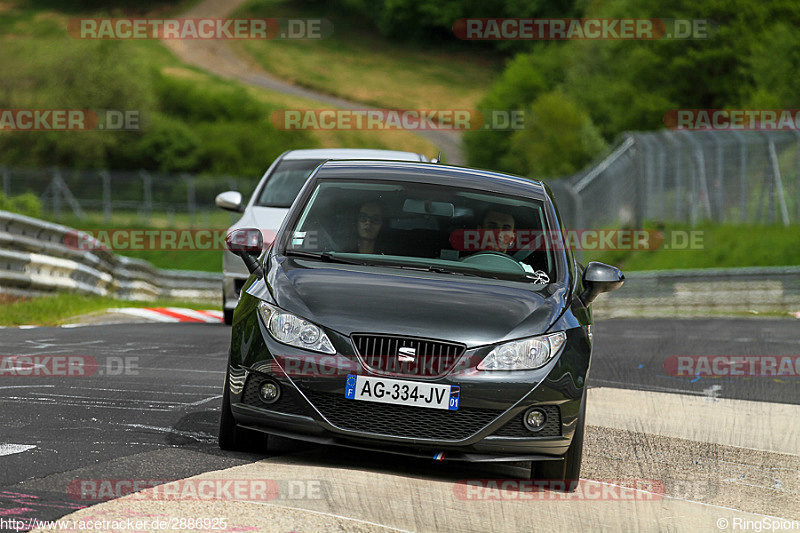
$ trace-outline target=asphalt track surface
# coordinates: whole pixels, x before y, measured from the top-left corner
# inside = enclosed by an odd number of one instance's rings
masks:
[[[0,518],[53,520],[89,504],[70,495],[70,483],[88,479],[179,479],[211,471],[251,464],[265,456],[221,451],[216,446],[216,429],[230,329],[222,325],[141,323],[62,328],[0,329],[1,355],[89,356],[98,362],[95,376],[0,377]],[[800,401],[796,378],[679,378],[667,375],[663,362],[674,355],[800,355],[800,322],[792,319],[716,319],[619,319],[597,322],[595,329],[595,347],[590,386],[798,405]],[[344,465],[347,470],[363,470],[366,476],[393,467],[398,475],[438,480],[463,479],[465,470],[479,477],[506,477],[513,468],[501,465],[455,466],[418,461],[392,458],[384,455],[311,447],[288,448],[279,461],[311,468]],[[747,451],[716,448],[702,451],[703,445],[609,430],[601,434],[587,430],[587,446],[599,465],[623,461],[625,453],[684,454],[694,446],[693,454],[713,453],[716,462],[726,453],[728,459]],[[787,462],[784,455],[750,460],[764,468],[774,469]],[[744,510],[751,512],[777,513],[781,508],[781,498],[773,498],[775,505]],[[603,472],[604,466],[594,466],[594,475],[620,476],[619,470]],[[799,483],[800,470],[790,469],[793,477],[780,483]],[[616,443],[618,452],[610,452],[608,438]],[[795,485],[789,495],[798,500]],[[723,475],[747,476],[741,471]],[[691,464],[685,475],[691,479]],[[650,472],[651,478],[665,474]]]

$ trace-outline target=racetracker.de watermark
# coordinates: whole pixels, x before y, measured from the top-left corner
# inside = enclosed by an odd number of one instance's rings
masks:
[[[225,250],[227,231],[220,229],[114,229],[102,230],[71,230],[64,234],[63,244],[72,249],[89,251],[104,250],[120,251],[129,250],[142,250],[146,251],[163,250],[175,251],[180,250],[188,251],[203,250]],[[275,232],[270,230],[261,230],[264,245],[268,245],[275,239]]]
[[[800,110],[794,109],[675,109],[667,112],[664,116],[664,123],[668,128],[676,130],[705,131],[793,131],[800,130]]]
[[[550,231],[523,229],[506,230],[472,229],[461,229],[451,233],[449,241],[454,250],[473,252],[502,249],[507,251],[584,250],[608,251],[613,250],[653,250],[660,249],[683,250],[704,250],[704,234],[702,230],[685,231],[681,230],[664,231],[640,229],[636,230],[614,230],[594,229]]]
[[[222,18],[77,18],[69,21],[67,28],[68,34],[76,39],[126,40],[131,39],[208,40],[244,40],[305,39],[322,39],[330,36],[333,32],[333,25],[328,19],[244,18],[236,19]]]
[[[454,35],[461,40],[648,40],[671,39],[708,39],[713,35],[716,25],[708,19],[631,18],[627,19],[603,18],[463,18],[455,21],[453,28]]]
[[[80,377],[103,376],[127,376],[139,374],[139,358],[135,356],[122,357],[118,356],[107,356],[99,362],[95,357],[86,355],[43,355],[0,355],[0,377],[28,377],[32,378],[51,377]]]
[[[120,131],[133,131],[141,129],[141,118],[139,110],[99,110],[77,109],[0,109],[0,131],[80,131],[97,130]]]
[[[432,109],[282,109],[272,113],[271,122],[279,130],[366,130],[389,131],[448,130],[453,131],[482,130],[520,130],[525,128],[525,113],[521,110]]]
[[[305,479],[276,480],[272,479],[194,479],[172,480],[140,478],[119,478],[117,479],[74,479],[67,485],[67,493],[71,499],[83,502],[91,502],[106,501],[127,496],[137,500],[158,501],[204,501],[227,500],[247,501],[298,500],[323,500],[327,485],[323,480]]]
[[[360,358],[371,368],[380,370],[381,374],[388,376],[403,377],[415,376],[420,377],[431,377],[443,374],[454,376],[474,373],[483,356],[463,356],[455,354],[449,356],[421,351],[411,356],[374,354],[368,353],[360,354]],[[352,374],[361,374],[363,370],[360,361],[337,355],[304,354],[288,356],[275,354],[270,362],[254,369],[268,374],[277,376],[300,377],[346,377]]]
[[[578,481],[547,480],[493,479],[468,479],[457,482],[454,486],[454,494],[457,499],[472,501],[528,501],[535,500],[558,501],[652,501],[662,499],[666,492],[666,484],[660,480],[644,479],[582,480]],[[569,486],[575,486],[574,492],[563,492]]]
[[[796,355],[777,356],[769,355],[756,356],[752,355],[733,356],[729,355],[717,355],[713,356],[703,355],[686,356],[682,355],[672,355],[664,361],[664,368],[668,376],[680,377],[800,377],[800,356]]]

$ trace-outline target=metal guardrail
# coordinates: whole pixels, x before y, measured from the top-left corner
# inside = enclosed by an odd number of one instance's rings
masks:
[[[800,267],[750,267],[740,268],[626,272],[626,281],[622,289],[599,296],[593,305],[597,317],[680,315],[702,314],[707,315],[741,313],[794,313],[800,311]]]
[[[217,273],[158,269],[146,261],[117,255],[110,251],[101,249],[81,250],[68,246],[68,233],[75,240],[76,230],[61,225],[6,211],[0,211],[0,292],[24,295],[39,295],[63,291],[113,297],[131,300],[152,300],[160,298],[170,298],[209,301],[220,300],[222,275]],[[76,232],[80,239],[91,241],[92,237]]]

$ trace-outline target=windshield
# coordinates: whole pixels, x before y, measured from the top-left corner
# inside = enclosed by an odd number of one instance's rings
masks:
[[[259,193],[256,205],[271,207],[290,207],[312,171],[324,161],[315,159],[302,159],[298,160],[282,160],[276,167]]]
[[[284,254],[309,258],[318,257],[326,261],[354,262],[457,274],[546,283],[557,280],[556,256],[542,200],[513,198],[485,192],[424,183],[353,180],[321,181],[284,239]]]

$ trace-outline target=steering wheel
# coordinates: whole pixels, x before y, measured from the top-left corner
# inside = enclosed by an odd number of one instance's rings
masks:
[[[463,258],[461,262],[468,264],[473,264],[490,268],[495,267],[506,272],[512,264],[515,272],[526,273],[525,268],[515,259],[504,252],[494,251],[482,251]]]

